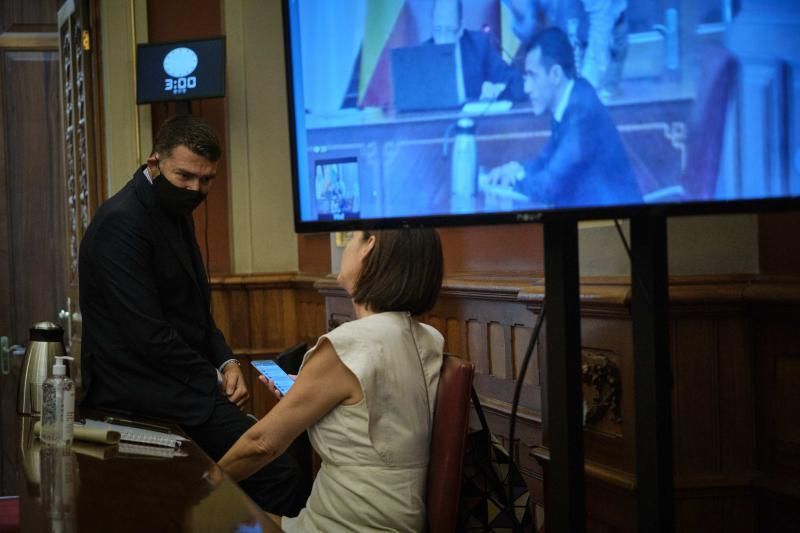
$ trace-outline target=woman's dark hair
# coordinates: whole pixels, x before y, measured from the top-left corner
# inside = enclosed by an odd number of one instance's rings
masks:
[[[435,303],[443,280],[443,260],[441,243],[438,233],[432,229],[405,229],[374,231],[376,239],[374,246],[364,260],[361,272],[355,284],[352,296],[354,302],[363,305],[372,312],[406,311],[414,315],[419,315],[431,309]],[[364,231],[365,239],[370,237],[370,232]]]
[[[541,62],[548,72],[552,66],[558,64],[561,68],[567,78],[572,79],[576,78],[576,73],[573,48],[566,34],[559,27],[549,27],[536,34],[527,46],[525,56],[526,56],[537,48],[540,48]]]
[[[185,146],[194,153],[202,156],[212,162],[216,161],[221,157],[222,151],[217,135],[208,123],[196,116],[183,114],[185,115],[174,115],[163,122],[156,135],[153,148],[153,153],[157,153],[165,158],[170,157],[174,148],[181,145]]]

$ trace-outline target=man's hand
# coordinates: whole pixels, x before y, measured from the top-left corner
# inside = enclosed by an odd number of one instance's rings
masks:
[[[250,396],[245,383],[244,377],[238,364],[230,363],[224,367],[222,374],[222,380],[221,387],[223,392],[231,402],[241,408]]]
[[[525,173],[524,167],[520,163],[513,161],[491,170],[488,176],[488,183],[491,185],[512,186],[524,177]]]
[[[480,100],[496,100],[502,93],[505,89],[507,84],[505,83],[493,83],[489,81],[484,81],[481,88]]]

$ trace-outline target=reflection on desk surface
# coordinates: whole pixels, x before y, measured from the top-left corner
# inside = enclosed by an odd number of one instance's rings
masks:
[[[20,416],[17,421],[18,452],[22,469],[18,484],[21,530],[25,532],[58,532],[157,531],[161,532],[280,531],[233,481],[224,476],[213,461],[192,441],[185,442],[181,448],[182,454],[169,457],[109,452],[108,447],[88,447],[78,440],[73,448],[46,448],[33,434],[33,418]]]

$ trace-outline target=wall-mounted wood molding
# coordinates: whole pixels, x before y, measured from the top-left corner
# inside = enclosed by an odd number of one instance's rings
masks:
[[[50,50],[59,48],[59,37],[57,32],[50,33],[6,32],[0,34],[0,48],[13,49],[43,49]]]
[[[634,491],[636,488],[636,481],[635,476],[626,472],[589,461],[585,461],[584,467],[585,475],[589,478],[598,480],[627,491]],[[530,454],[545,466],[550,462],[550,450],[546,447],[537,446],[531,449]]]

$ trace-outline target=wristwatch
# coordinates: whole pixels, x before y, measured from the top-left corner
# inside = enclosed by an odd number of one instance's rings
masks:
[[[230,364],[233,363],[237,365],[237,366],[241,366],[241,364],[239,360],[235,358],[232,358],[227,360],[221,364],[218,371],[223,372],[226,367]]]

